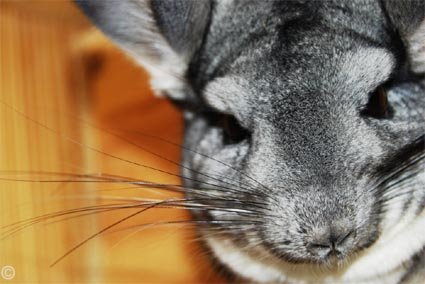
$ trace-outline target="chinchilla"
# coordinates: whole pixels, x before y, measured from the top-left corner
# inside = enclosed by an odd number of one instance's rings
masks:
[[[409,0],[244,1],[213,1],[156,0],[85,1],[76,2],[93,22],[151,74],[153,88],[157,94],[167,97],[180,107],[184,113],[185,127],[182,174],[188,197],[209,210],[193,210],[194,219],[200,220],[199,232],[212,256],[233,274],[247,281],[262,282],[309,283],[416,283],[425,279],[425,38],[425,0]]]

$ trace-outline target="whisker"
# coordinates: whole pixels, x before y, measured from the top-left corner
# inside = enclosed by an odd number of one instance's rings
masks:
[[[114,222],[111,224],[105,227],[101,230],[91,235],[87,238],[73,247],[51,264],[50,267],[54,266],[66,257],[79,248],[91,240],[109,230],[117,225],[146,211],[156,207],[165,203],[169,202],[169,200],[163,200],[165,201],[161,201],[154,203],[149,204],[149,206],[145,207],[138,211],[118,220],[118,221]],[[228,222],[226,221],[221,221],[223,220],[217,221],[213,220],[208,224],[211,224],[211,222],[215,223],[215,222],[223,224],[223,222]],[[227,221],[230,222],[234,222],[232,221]]]
[[[264,222],[261,220],[240,220],[236,219],[234,220],[180,220],[164,221],[145,223],[126,227],[117,229],[108,233],[113,233],[137,229],[153,226],[163,226],[179,224],[185,224],[197,226],[204,224],[209,225],[222,225],[226,224],[226,227],[208,227],[208,230],[218,230],[225,231],[230,229],[228,228],[234,228],[243,225],[252,225]]]
[[[190,171],[212,179],[232,186],[241,186],[223,180],[223,179],[228,180],[228,178],[223,176],[218,176],[218,178],[209,174],[191,168],[186,166],[181,163],[174,161],[155,152],[150,150],[147,148],[124,137],[119,135],[116,133],[111,131],[104,128],[99,127],[87,122],[88,125],[95,129],[99,130],[123,141],[130,145],[135,146],[135,147],[144,151],[154,156],[185,169]],[[252,190],[252,188],[248,187],[241,187],[248,190]],[[247,186],[253,186],[250,184],[246,184],[242,183],[242,185]],[[180,148],[186,149],[182,145]],[[234,170],[237,170],[233,167],[230,167]],[[211,158],[215,161],[217,159]],[[168,144],[173,144],[172,142]],[[199,154],[201,153],[196,153]],[[203,155],[206,156],[208,155]]]
[[[125,131],[128,133],[133,133],[144,136],[145,137],[149,137],[166,143],[189,152],[196,154],[208,159],[216,162],[238,173],[259,185],[265,189],[272,191],[271,190],[271,189],[264,185],[260,182],[251,176],[237,169],[231,165],[228,164],[213,157],[197,151],[189,148],[183,145],[176,143],[155,135],[149,134],[139,131],[130,131],[123,129],[119,129]]]
[[[406,180],[410,179],[421,172],[420,164],[425,162],[425,135],[423,135],[418,138],[410,145],[406,149],[402,149],[397,156],[390,161],[388,166],[387,166],[381,170],[384,174],[378,178],[372,186],[371,190],[386,194],[384,193],[390,188],[394,188],[399,185]]]
[[[381,198],[383,199],[381,200],[387,200],[385,199],[390,198],[393,196],[394,192],[400,190],[401,187],[411,182],[411,178],[415,176],[415,174],[410,174],[410,175],[403,177],[405,178],[400,179],[393,183],[392,183],[383,190],[384,192],[384,193]]]
[[[211,196],[220,197],[207,192],[210,190],[225,192],[226,194],[233,193],[239,194],[238,191],[229,190],[226,188],[204,188],[200,187],[196,188],[185,187],[180,185],[174,184],[163,184],[133,179],[126,180],[113,178],[111,175],[105,176],[102,174],[91,175],[87,174],[56,173],[56,172],[36,172],[37,174],[48,175],[54,175],[74,177],[78,180],[66,179],[55,180],[19,179],[10,179],[0,178],[0,181],[29,182],[28,183],[34,182],[47,183],[59,183],[63,182],[72,183],[120,183],[131,184],[139,187],[140,188],[154,188],[158,189],[183,193],[193,193],[199,196]],[[266,203],[257,201],[248,203],[248,200],[246,203],[249,205],[265,205],[261,208],[266,209]],[[259,192],[258,194],[250,194],[253,196],[262,197]],[[87,177],[94,179],[79,180],[79,178],[89,178]]]
[[[102,210],[106,208],[114,208],[119,209],[132,208],[130,207],[126,207],[126,204],[109,204],[107,205],[102,205],[83,207],[68,210],[64,210],[52,213],[50,213],[20,221],[1,227],[2,230],[9,229],[2,234],[7,234],[11,231],[17,229],[21,230],[28,226],[30,226],[43,221],[62,216],[77,213],[88,211],[93,211]],[[8,235],[1,238],[4,239],[8,237]]]
[[[49,267],[53,267],[66,257],[91,240],[98,236],[117,225],[142,213],[143,212],[155,207],[155,203],[150,206],[142,209],[123,218],[122,218],[115,222],[105,227],[101,230],[90,236],[84,240],[73,247],[55,261]]]
[[[222,208],[219,204],[211,205],[197,203],[204,201],[219,201],[229,203],[228,199],[219,198],[213,199],[214,198],[200,199],[179,199],[159,200],[137,199],[133,198],[128,200],[128,203],[119,203],[103,205],[82,207],[68,210],[63,210],[56,212],[46,214],[17,222],[1,227],[1,229],[9,229],[2,234],[2,239],[9,237],[19,231],[35,224],[59,217],[78,213],[78,214],[86,212],[94,213],[105,212],[111,210],[134,209],[159,203],[161,208],[189,209],[204,210],[211,210],[225,212],[236,213],[240,215],[256,213],[256,211],[246,209],[242,206],[241,208],[235,208],[228,207],[228,204],[221,204]],[[232,200],[233,207],[237,204],[241,204],[239,200]]]
[[[243,175],[252,181],[253,181],[266,189],[268,188],[262,184],[258,181],[252,177],[247,175],[234,167],[226,163],[215,158],[199,152],[195,150],[189,148],[161,137],[139,131],[128,130],[124,129],[116,129],[120,131],[124,131],[127,133],[132,133],[146,137],[152,138],[165,143],[186,151],[197,154],[203,157],[216,162]],[[156,156],[169,162],[205,176],[210,177],[204,173],[194,169],[188,168],[180,163],[176,162],[150,150],[130,140],[123,137],[115,132],[96,125],[81,118],[69,113],[67,115],[93,128],[106,133],[124,141],[149,153]],[[222,181],[215,178],[215,180]],[[247,185],[252,185],[250,184],[244,184]],[[63,115],[63,113],[60,114]]]
[[[130,164],[165,174],[181,178],[182,179],[189,180],[212,186],[219,186],[219,185],[195,179],[156,168],[145,164],[140,163],[108,153],[80,142],[63,134],[60,132],[46,125],[41,123],[22,112],[10,105],[1,100],[0,101],[1,103],[6,106],[35,124],[49,131],[54,133],[60,137],[74,144],[105,156]],[[225,188],[231,190],[239,190],[236,188],[220,186],[221,188]]]
[[[261,186],[265,189],[272,190],[258,181],[251,176],[220,160],[184,146],[161,137],[139,131],[130,131],[126,129],[116,129],[120,131],[124,131],[127,133],[132,133],[146,137],[152,138],[189,152],[197,154],[203,157],[216,162],[244,176],[250,180]],[[176,162],[150,150],[134,142],[123,137],[115,132],[96,125],[70,113],[66,114],[66,115],[74,119],[78,120],[84,124],[113,136],[156,156],[169,162],[186,168],[185,166],[180,163]],[[189,168],[187,169],[208,177],[208,174]],[[215,180],[222,181],[216,178],[214,178]],[[64,115],[61,111],[60,115]],[[251,186],[251,184],[243,184],[247,185]],[[57,111],[55,108],[53,111]],[[47,107],[43,107],[44,109]]]

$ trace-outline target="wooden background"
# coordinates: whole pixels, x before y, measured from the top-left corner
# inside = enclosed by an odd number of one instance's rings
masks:
[[[0,266],[13,265],[17,275],[7,283],[38,282],[42,283],[55,282],[223,282],[212,270],[207,257],[196,242],[196,233],[191,227],[156,227],[144,230],[112,230],[93,239],[52,267],[49,266],[68,250],[86,238],[134,211],[128,210],[115,211],[55,222],[48,222],[28,227],[10,236],[10,224],[56,211],[116,202],[117,198],[149,197],[154,198],[168,198],[171,194],[154,192],[124,184],[77,182],[39,182],[43,180],[77,180],[74,176],[52,174],[110,174],[165,183],[180,183],[177,177],[153,171],[115,158],[118,157],[178,174],[178,166],[148,153],[126,141],[131,141],[175,161],[179,161],[179,149],[169,144],[142,135],[138,132],[159,136],[177,143],[181,140],[182,126],[180,114],[166,100],[154,98],[149,89],[147,73],[135,66],[90,25],[76,8],[67,1],[0,1],[0,234]],[[174,209],[160,209],[145,213],[121,224],[122,229],[147,222],[190,218],[186,211]],[[119,132],[121,138],[108,134],[107,131]]]

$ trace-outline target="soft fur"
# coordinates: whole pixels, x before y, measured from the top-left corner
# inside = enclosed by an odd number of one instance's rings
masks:
[[[385,283],[416,282],[425,278],[425,174],[424,170],[425,92],[425,2],[412,0],[246,1],[212,1],[158,0],[148,1],[77,1],[86,14],[117,43],[151,72],[155,89],[182,107],[186,121],[185,146],[182,171],[188,199],[197,200],[206,210],[192,210],[196,219],[206,221],[199,231],[215,257],[236,274],[248,280],[258,282],[317,283]],[[385,117],[374,116],[369,108],[373,107],[373,98],[383,87],[388,95],[388,111]],[[330,240],[335,254],[327,254]]]

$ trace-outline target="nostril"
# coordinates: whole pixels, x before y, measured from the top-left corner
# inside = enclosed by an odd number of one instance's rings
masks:
[[[333,250],[333,248],[332,243],[311,243],[307,245],[307,249],[312,253],[320,257],[325,257],[330,254]]]
[[[321,230],[323,234],[317,234],[313,237],[312,241],[307,244],[307,250],[311,253],[320,257],[325,257],[331,254],[339,254],[345,252],[349,246],[351,242],[350,241],[353,237],[355,231],[341,230],[337,231],[329,229],[330,230]]]
[[[348,232],[344,234],[340,234],[342,235],[337,239],[335,243],[335,247],[339,247],[344,245],[350,238],[354,235],[354,231],[348,231]]]

